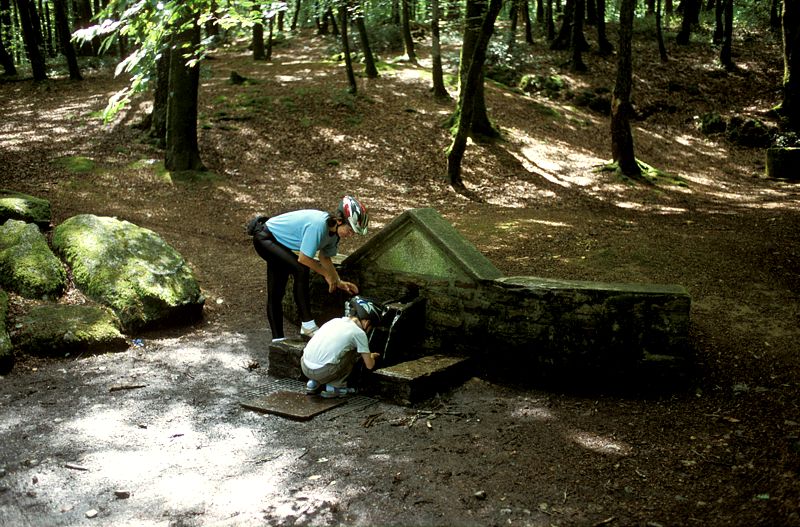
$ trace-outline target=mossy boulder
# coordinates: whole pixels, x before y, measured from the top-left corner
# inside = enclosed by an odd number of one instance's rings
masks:
[[[770,131],[763,122],[755,119],[742,117],[737,115],[730,118],[725,133],[728,140],[736,144],[747,147],[760,148],[765,148],[769,146],[771,142],[771,135]]]
[[[35,307],[16,320],[15,329],[12,336],[15,347],[28,354],[51,356],[81,353],[95,353],[125,350],[129,345],[120,331],[119,320],[109,309],[101,306],[49,304]]]
[[[8,373],[11,369],[13,365],[14,359],[12,347],[7,328],[8,296],[5,291],[0,290],[0,375]]]
[[[195,277],[183,257],[154,232],[125,221],[93,215],[78,215],[68,219],[54,229],[52,245],[72,269],[75,285],[91,298],[110,307],[116,314],[127,331],[171,324],[192,322],[201,317],[204,300]]]
[[[48,228],[51,220],[51,207],[49,201],[25,194],[5,189],[0,189],[0,223],[4,223],[7,219],[13,219],[35,224],[43,228]]]
[[[57,298],[64,290],[67,284],[67,275],[62,263],[51,250],[45,238],[36,225],[16,220],[7,220],[0,228],[0,285],[7,289],[29,298]]]

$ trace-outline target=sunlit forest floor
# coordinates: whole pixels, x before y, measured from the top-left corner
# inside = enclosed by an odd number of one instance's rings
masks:
[[[201,524],[704,525],[800,525],[800,360],[797,343],[800,339],[800,185],[764,178],[765,150],[735,146],[722,135],[704,136],[697,128],[698,117],[708,112],[755,117],[775,127],[768,110],[779,101],[782,67],[779,40],[766,33],[741,35],[734,47],[738,72],[724,73],[706,34],[685,48],[669,45],[670,61],[660,63],[654,38],[645,32],[636,33],[633,99],[643,118],[632,122],[637,158],[665,173],[652,185],[634,184],[600,168],[611,160],[608,118],[563,97],[553,99],[486,81],[488,114],[502,133],[501,141],[468,145],[463,175],[471,197],[456,193],[442,180],[449,135],[444,123],[455,105],[431,98],[426,42],[421,41],[419,66],[385,52],[379,79],[358,78],[358,95],[347,95],[343,64],[334,60],[337,42],[307,33],[290,36],[275,49],[272,62],[254,62],[244,42],[233,43],[213,53],[202,69],[198,142],[208,173],[171,174],[163,170],[163,154],[135,127],[150,106],[145,96],[106,127],[98,114],[122,82],[103,68],[87,70],[84,82],[11,80],[0,82],[0,186],[49,198],[56,224],[79,212],[117,216],[158,232],[190,261],[207,297],[205,322],[178,335],[143,335],[150,347],[117,355],[46,361],[25,357],[0,384],[3,418],[0,460],[0,518],[60,526],[96,508],[109,524]],[[309,207],[331,209],[343,193],[355,193],[370,207],[372,234],[408,207],[434,207],[506,274],[596,281],[682,284],[692,295],[691,339],[696,365],[692,385],[655,397],[636,397],[505,385],[496,379],[477,378],[424,407],[440,416],[427,422],[417,410],[381,405],[328,422],[300,424],[238,410],[235,393],[266,381],[262,368],[242,367],[265,361],[264,268],[243,229],[251,215]],[[530,73],[561,76],[572,91],[613,88],[616,58],[585,54],[586,74],[566,71],[567,55],[550,51],[540,38],[530,49]],[[110,374],[148,379],[150,390],[106,401]],[[58,469],[76,458],[103,469],[87,476]],[[135,491],[126,503],[115,502],[110,492],[124,484]],[[108,472],[144,459],[148,470]],[[453,74],[454,42],[447,42],[446,67]],[[350,239],[341,248],[349,253],[365,240]],[[233,70],[248,80],[240,86],[228,81]]]

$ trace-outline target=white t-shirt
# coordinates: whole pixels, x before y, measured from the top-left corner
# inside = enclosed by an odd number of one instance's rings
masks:
[[[302,359],[307,367],[311,369],[317,369],[329,364],[337,364],[347,352],[354,349],[359,353],[369,353],[368,337],[361,327],[349,317],[341,317],[329,321],[320,327],[304,349]]]

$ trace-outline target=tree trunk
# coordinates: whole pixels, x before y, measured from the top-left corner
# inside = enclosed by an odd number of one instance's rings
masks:
[[[439,21],[440,17],[439,4],[439,0],[431,0],[432,14],[431,24],[432,42],[431,59],[432,57],[432,71],[433,93],[435,98],[442,100],[449,100],[450,97],[444,84],[443,71],[440,42],[440,34]]]
[[[75,50],[70,40],[71,34],[68,23],[66,9],[65,0],[53,0],[55,11],[55,20],[57,27],[57,33],[61,50],[67,61],[69,71],[70,79],[75,80],[82,80],[82,78],[78,64]]]
[[[615,86],[612,97],[611,129],[612,151],[613,160],[617,163],[621,173],[629,177],[638,178],[641,173],[634,152],[633,138],[629,120],[632,110],[630,99],[632,88],[632,34],[633,22],[636,0],[622,0],[620,7],[618,67]]]
[[[553,13],[553,0],[546,0],[545,20],[546,30],[546,37],[548,41],[552,43],[555,38],[555,27]]]
[[[664,63],[668,62],[668,57],[663,37],[662,27],[661,4],[661,0],[657,0],[656,10],[655,14],[656,30],[656,34],[660,58],[661,62]]]
[[[571,43],[572,51],[570,65],[571,72],[584,72],[588,69],[582,59],[582,50],[585,40],[583,33],[583,24],[585,8],[585,0],[574,0],[574,12],[572,28]]]
[[[409,0],[400,0],[402,13],[402,33],[407,57],[409,62],[416,64],[417,62],[417,58],[415,53],[414,44],[410,29],[410,17]]]
[[[339,30],[337,26],[336,16],[335,16],[333,11],[331,7],[327,7],[326,16],[329,21],[331,25],[331,34],[334,36],[339,36]]]
[[[780,30],[781,26],[781,8],[782,2],[779,0],[771,0],[770,11],[770,28],[774,31]]]
[[[486,0],[468,0],[466,4],[466,18],[459,64],[459,91],[464,91],[466,84],[466,78],[473,58],[482,35],[482,20],[484,20],[486,9]],[[472,114],[469,132],[470,136],[482,136],[490,138],[498,137],[499,133],[493,126],[489,119],[485,101],[484,86],[483,61],[478,75],[480,80],[472,86],[474,102],[471,106]],[[451,122],[456,122],[459,110],[458,108]]]
[[[29,0],[17,0],[19,18],[27,55],[31,64],[33,77],[35,81],[47,80],[47,77],[44,58],[38,45],[34,27],[30,16],[31,8]]]
[[[789,130],[800,133],[800,0],[784,0],[783,14],[782,18],[783,36],[784,73],[782,86],[783,98],[779,111],[783,118],[783,126]]]
[[[597,23],[598,53],[602,56],[606,56],[611,54],[614,50],[613,46],[607,37],[605,16],[606,8],[605,0],[597,0],[597,8],[598,14]]]
[[[295,9],[290,27],[290,31],[295,31],[298,23],[298,20],[301,9],[301,0],[296,0],[295,7]]]
[[[17,72],[13,59],[6,49],[3,43],[3,39],[0,37],[0,63],[3,67],[5,75],[16,76]]]
[[[725,8],[725,0],[714,0],[715,22],[715,28],[712,37],[712,42],[717,45],[723,42],[724,35],[724,20],[723,20]]]
[[[557,36],[555,38],[551,43],[550,48],[552,50],[565,50],[569,48],[571,40],[571,32],[574,10],[575,0],[566,0],[563,14],[562,23]]]
[[[171,53],[162,53],[156,62],[156,85],[154,91],[154,101],[150,124],[149,136],[155,139],[158,148],[164,149],[166,145],[167,113],[169,86],[170,59]]]
[[[374,60],[374,56],[372,52],[364,19],[363,12],[363,7],[359,6],[359,9],[355,16],[355,24],[358,31],[363,54],[364,55],[365,73],[366,77],[372,79],[377,78],[379,74]]]
[[[515,45],[517,28],[519,15],[519,4],[520,0],[510,0],[509,17],[510,24],[509,25],[509,30],[507,38],[507,50],[510,55],[512,53]]]
[[[474,107],[478,85],[484,84],[482,72],[489,41],[493,33],[495,21],[502,5],[502,0],[491,0],[485,14],[478,38],[474,42],[473,51],[466,74],[462,76],[462,88],[459,94],[456,131],[447,156],[448,163],[447,168],[448,181],[454,188],[463,189],[464,185],[461,176],[461,164],[466,147],[467,138],[470,134],[471,125],[470,121],[474,118]],[[467,10],[469,14],[469,1]]]
[[[171,171],[205,170],[199,154],[197,135],[197,125],[199,78],[199,66],[195,64],[190,66],[187,62],[199,41],[199,29],[194,18],[183,17],[183,22],[190,22],[187,27],[173,34],[171,41],[167,114],[165,168]]]
[[[681,4],[683,11],[682,23],[680,32],[676,35],[676,43],[680,45],[688,45],[690,41],[691,31],[699,16],[700,0],[683,0]]]
[[[348,89],[348,93],[353,94],[357,94],[357,86],[353,69],[348,37],[348,17],[346,4],[342,2],[339,7],[339,11],[341,27],[341,38],[347,78],[349,87]]]
[[[720,4],[724,4],[724,26],[722,46],[720,52],[720,62],[727,71],[735,71],[737,68],[732,58],[732,44],[733,22],[733,0],[718,0]]]
[[[522,14],[524,22],[525,32],[525,42],[530,45],[530,44],[534,44],[532,25],[532,18],[531,20],[529,1],[527,0],[521,0],[522,2],[523,13]],[[541,5],[541,0],[538,4]]]
[[[275,17],[273,13],[273,16],[269,18],[268,30],[268,34],[267,38],[265,60],[267,61],[271,61],[273,48]]]
[[[253,60],[257,60],[262,61],[266,59],[264,40],[263,22],[259,21],[253,25],[252,36],[252,42]],[[256,5],[255,7],[260,11],[260,6]],[[262,16],[260,20],[264,20]]]

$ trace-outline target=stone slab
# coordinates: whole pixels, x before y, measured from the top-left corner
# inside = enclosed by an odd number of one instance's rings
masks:
[[[288,339],[283,341],[270,343],[268,354],[268,364],[267,373],[274,377],[281,378],[302,380],[305,379],[300,368],[300,361],[306,341],[299,339]]]
[[[472,375],[469,357],[455,357],[438,354],[423,357],[375,370],[368,378],[367,390],[372,394],[388,401],[400,404],[412,404],[450,390],[459,385]]]
[[[325,399],[316,395],[309,395],[300,392],[284,391],[279,391],[250,400],[239,402],[243,407],[255,411],[273,414],[297,420],[306,421],[321,413],[343,404],[348,400],[344,398],[334,399]]]

